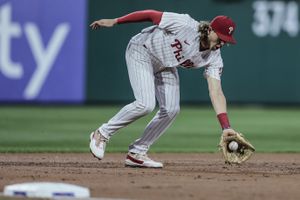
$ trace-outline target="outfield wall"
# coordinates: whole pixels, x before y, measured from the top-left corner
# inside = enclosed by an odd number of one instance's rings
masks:
[[[299,13],[300,2],[285,0],[278,1],[216,0],[205,0],[201,1],[193,0],[184,1],[176,0],[151,1],[141,0],[115,0],[111,1],[97,0],[86,1],[82,0],[42,0],[0,0],[0,102],[64,102],[68,103],[103,102],[126,102],[133,99],[124,58],[125,49],[129,39],[151,23],[127,24],[117,26],[111,29],[104,29],[97,31],[91,31],[88,26],[92,21],[101,18],[114,18],[136,10],[145,9],[153,9],[183,13],[187,13],[196,19],[209,20],[215,16],[222,14],[231,16],[238,26],[235,34],[238,44],[233,46],[225,46],[222,50],[223,59],[225,64],[222,79],[224,91],[229,102],[242,103],[300,103],[300,93],[298,88],[300,84],[300,51],[298,46],[300,42]],[[206,82],[202,75],[203,70],[188,70],[180,69],[181,87],[181,98],[183,102],[192,103],[209,102]]]

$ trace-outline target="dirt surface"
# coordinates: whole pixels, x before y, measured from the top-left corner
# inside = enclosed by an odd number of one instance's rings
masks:
[[[256,154],[247,162],[241,166],[233,165],[234,166],[225,165],[220,154],[150,154],[151,158],[163,162],[165,166],[163,169],[148,169],[128,168],[124,167],[124,162],[125,154],[106,154],[104,161],[99,161],[89,154],[8,154],[2,153],[0,156],[0,187],[2,191],[5,185],[25,182],[44,181],[62,182],[79,185],[90,188],[92,197],[99,197],[133,199],[158,200],[208,199],[217,200],[223,199],[237,200],[270,199],[277,200],[300,199],[300,154]]]

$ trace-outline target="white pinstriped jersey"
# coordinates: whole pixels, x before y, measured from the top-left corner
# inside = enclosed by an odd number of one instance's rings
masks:
[[[168,12],[164,12],[159,25],[149,27],[141,31],[142,32],[132,38],[131,42],[145,45],[151,54],[153,56],[160,61],[163,67],[174,67],[181,66],[187,68],[195,68],[206,67],[204,72],[205,76],[209,76],[220,80],[223,64],[220,49],[212,51],[211,50],[199,51],[200,37],[198,30],[199,23],[187,14],[180,14]]]

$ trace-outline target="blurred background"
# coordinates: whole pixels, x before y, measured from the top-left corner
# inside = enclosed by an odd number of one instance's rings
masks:
[[[133,97],[128,78],[124,54],[128,41],[143,28],[152,24],[148,23],[123,24],[110,29],[106,28],[95,31],[90,31],[89,24],[95,20],[102,18],[115,18],[137,10],[148,9],[182,13],[186,13],[199,20],[210,20],[217,15],[228,15],[236,22],[237,28],[235,35],[237,45],[225,46],[222,50],[224,65],[222,80],[223,89],[228,102],[232,124],[239,129],[248,133],[250,138],[263,151],[300,151],[299,132],[300,78],[300,49],[299,10],[300,2],[296,0],[201,0],[164,0],[158,1],[138,0],[0,0],[0,121],[1,151],[87,151],[87,132],[96,128],[108,119],[124,105],[132,101]],[[189,151],[185,148],[179,149],[177,143],[173,146],[167,142],[177,137],[184,143],[190,144],[194,137],[198,139],[191,151],[214,151],[219,126],[209,100],[207,86],[202,69],[192,70],[179,69],[182,107],[182,114],[169,131],[171,133],[161,139],[153,150],[160,151]],[[120,136],[111,147],[111,151],[125,151],[127,143],[138,137],[150,116],[124,130],[124,132],[135,132],[127,136]],[[273,142],[266,143],[270,134],[274,134]],[[75,145],[63,146],[71,140]],[[52,140],[56,148],[48,147]],[[290,132],[285,137],[285,142],[280,136]],[[285,149],[279,144],[286,143]]]

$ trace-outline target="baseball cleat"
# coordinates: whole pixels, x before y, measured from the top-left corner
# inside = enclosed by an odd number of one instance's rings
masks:
[[[95,157],[99,159],[99,160],[103,159],[105,151],[107,141],[109,140],[107,139],[101,134],[99,130],[96,130],[90,134],[90,151],[93,155]]]
[[[163,166],[163,164],[159,162],[154,161],[151,159],[145,154],[137,154],[131,153],[129,152],[125,160],[125,166],[128,167],[132,167],[149,168],[162,168]]]

